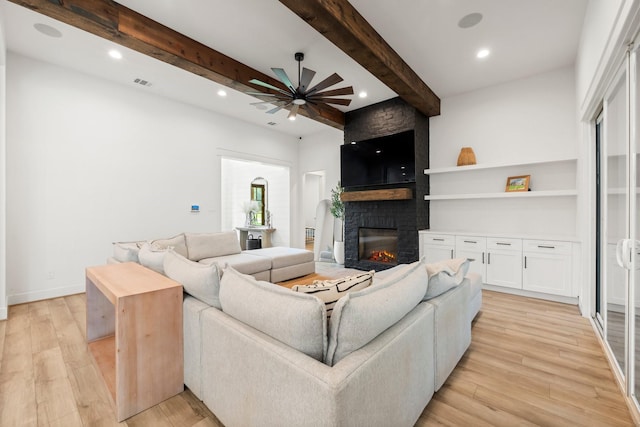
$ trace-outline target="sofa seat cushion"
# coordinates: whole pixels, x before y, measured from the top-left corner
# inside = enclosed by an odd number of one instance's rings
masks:
[[[258,281],[251,276],[242,274],[230,267],[224,269],[220,285],[220,302],[224,313],[319,361],[323,360],[327,347],[326,318],[326,312],[324,304],[318,298],[302,293],[292,292],[288,289],[268,282]]]
[[[219,309],[221,308],[219,297],[220,277],[220,272],[217,263],[204,264],[191,261],[181,255],[172,249],[168,249],[165,256],[163,265],[166,276],[180,283],[183,287],[184,291],[203,302]]]
[[[208,233],[185,233],[185,240],[189,259],[193,261],[199,261],[206,258],[211,258],[228,255],[238,254],[242,251],[240,245],[236,231],[226,231],[228,232]]]
[[[201,259],[199,262],[203,264],[209,264],[216,263],[221,266],[228,265],[232,267],[242,274],[253,274],[271,270],[270,269],[271,265],[271,261],[263,257],[251,255],[243,251],[242,253],[211,258]]]
[[[352,352],[362,347],[401,319],[421,302],[426,292],[428,280],[426,269],[422,262],[414,263],[403,275],[394,275],[389,279],[371,286],[363,290],[350,293],[343,297],[336,303],[329,323],[330,327],[329,343],[325,362],[332,366]]]
[[[265,248],[248,251],[253,255],[265,257],[271,260],[271,269],[278,269],[295,265],[302,264],[313,261],[313,252],[304,249],[284,247],[268,247],[270,248]]]

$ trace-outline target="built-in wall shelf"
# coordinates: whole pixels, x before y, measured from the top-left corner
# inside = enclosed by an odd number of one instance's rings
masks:
[[[547,191],[512,192],[484,193],[462,194],[425,195],[423,200],[452,200],[475,199],[488,199],[511,198],[525,198],[548,197],[558,197],[577,196],[577,190],[551,190]]]
[[[413,199],[413,192],[411,188],[397,188],[393,189],[371,190],[343,192],[340,199],[344,202],[380,201],[387,200],[408,200]]]
[[[561,158],[563,159],[545,160],[533,161],[529,162],[493,164],[482,164],[463,166],[455,166],[439,168],[424,169],[424,175],[430,175],[448,173],[467,172],[488,169],[504,168],[518,166],[526,166],[548,164],[566,162],[576,162],[577,158]]]

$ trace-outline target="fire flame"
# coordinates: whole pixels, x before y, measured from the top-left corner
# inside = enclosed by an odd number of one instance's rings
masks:
[[[384,250],[380,251],[372,251],[372,252],[368,260],[378,262],[386,263],[390,263],[395,262],[396,258],[396,254],[386,251],[387,250]]]

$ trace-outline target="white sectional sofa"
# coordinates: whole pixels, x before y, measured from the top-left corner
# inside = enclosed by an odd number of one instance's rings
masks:
[[[163,259],[167,248],[171,248],[189,260],[208,265],[216,262],[219,266],[229,265],[241,273],[251,275],[257,279],[274,282],[280,282],[313,273],[315,269],[315,264],[313,260],[313,252],[302,249],[282,247],[273,247],[254,250],[241,250],[240,243],[236,231],[213,233],[182,233],[170,238],[135,242],[118,242],[113,244],[113,256],[108,259],[108,263],[119,262],[137,262],[164,275],[163,266]]]
[[[217,289],[219,296],[213,304],[203,302],[195,288],[184,300],[185,385],[210,408],[225,426],[413,426],[434,393],[441,387],[470,344],[472,319],[477,314],[476,303],[480,280],[477,275],[471,275],[455,286],[436,296],[429,294],[429,279],[423,261],[407,265],[402,265],[374,276],[373,284],[363,290],[350,293],[337,302],[327,323],[325,305],[311,294],[298,293],[274,284],[260,281],[229,268],[224,270]],[[178,280],[184,273],[175,273],[174,279]],[[185,281],[192,276],[184,272]]]

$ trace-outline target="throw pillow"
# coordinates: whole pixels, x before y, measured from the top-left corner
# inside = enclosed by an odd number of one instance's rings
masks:
[[[296,285],[291,288],[292,291],[310,294],[318,298],[325,303],[327,314],[327,318],[330,319],[333,308],[338,300],[349,292],[361,290],[371,285],[375,270],[371,271],[333,280],[316,280],[310,285]]]
[[[157,239],[150,242],[153,248],[157,250],[167,249],[171,247],[178,253],[185,257],[189,257],[188,256],[187,248],[185,240],[185,235],[182,233],[167,239]]]
[[[138,242],[114,242],[113,245],[113,256],[117,261],[122,262],[139,262],[138,255],[139,250],[142,243]]]
[[[185,238],[188,254],[188,258],[193,261],[199,261],[206,258],[211,258],[242,253],[238,237],[235,231],[227,231],[229,232],[209,233],[185,233]]]
[[[429,282],[426,294],[424,300],[434,298],[459,285],[464,279],[469,267],[469,260],[465,258],[452,259],[441,261],[436,263],[426,264],[426,268],[429,278]]]
[[[292,292],[288,289],[271,283],[257,280],[251,276],[242,274],[230,267],[224,270],[220,284],[220,302],[223,312],[265,334],[317,360],[322,361],[327,348],[326,315],[325,306],[318,298],[302,293]]]
[[[330,323],[329,343],[325,362],[331,367],[352,352],[360,349],[387,329],[396,323],[420,303],[426,292],[428,277],[425,268],[418,264],[408,274],[346,295],[335,304]]]
[[[164,258],[167,251],[166,249],[155,249],[148,243],[144,243],[140,249],[138,253],[140,264],[157,272],[164,275],[164,271],[163,264]]]
[[[169,249],[165,255],[163,265],[165,273],[168,277],[182,284],[185,292],[211,306],[221,309],[219,296],[220,288],[220,271],[218,265],[214,263],[206,265],[188,260],[183,256],[174,250]]]

